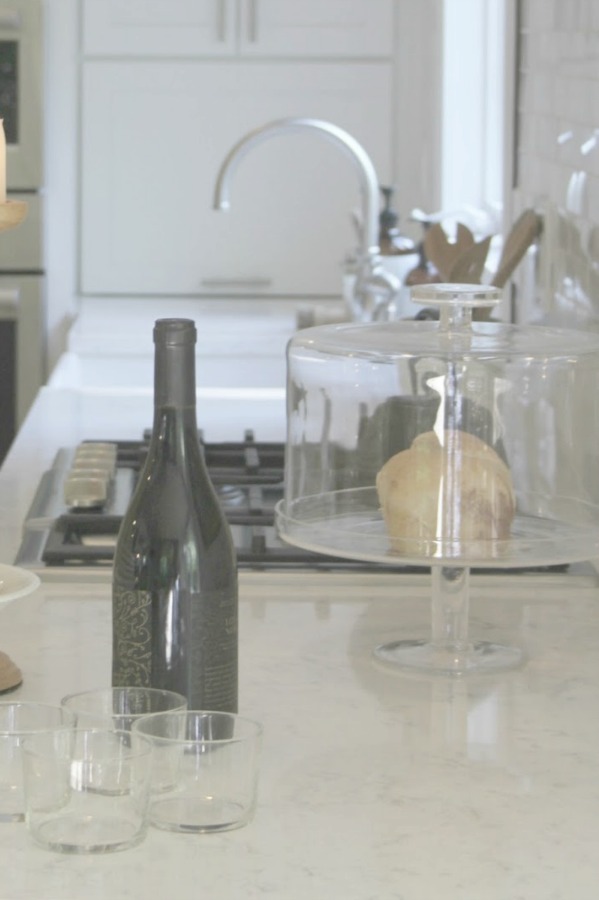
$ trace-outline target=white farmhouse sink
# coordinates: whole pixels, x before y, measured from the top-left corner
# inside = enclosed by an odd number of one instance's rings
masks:
[[[197,330],[196,379],[198,391],[203,393],[244,396],[266,391],[284,392],[286,377],[286,345],[296,329],[296,310],[292,308],[279,309],[256,302],[177,301],[104,298],[86,298],[69,335],[67,352],[62,355],[48,382],[50,387],[76,389],[90,393],[148,393],[153,391],[153,326],[156,318],[173,317],[194,318]]]
[[[267,304],[263,301],[219,301],[179,299],[84,298],[75,322],[70,331],[67,349],[80,355],[153,354],[152,332],[157,318],[174,317],[192,318],[196,323],[198,356],[213,356],[228,355],[254,357],[277,356],[284,352],[288,340],[297,329],[297,308],[290,304]]]
[[[115,393],[149,393],[153,391],[153,355],[127,355],[101,356],[95,354],[81,355],[68,352],[62,355],[49,380],[49,386],[56,388],[71,388],[86,392]],[[196,383],[199,391],[223,389],[224,395],[233,392],[243,394],[258,389],[285,390],[286,365],[284,351],[277,355],[267,356],[205,356],[198,354],[196,361]]]

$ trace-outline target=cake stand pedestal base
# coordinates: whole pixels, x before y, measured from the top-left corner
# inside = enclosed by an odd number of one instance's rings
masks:
[[[442,646],[438,646],[424,640],[399,640],[376,647],[374,651],[375,658],[382,663],[389,664],[406,673],[425,674],[446,676],[450,675],[457,676],[475,672],[481,674],[516,668],[523,662],[523,653],[519,648],[483,641],[475,642],[455,650]]]
[[[432,621],[431,634],[429,640],[415,639],[403,639],[386,643],[375,648],[374,653],[375,659],[392,666],[399,672],[447,676],[458,676],[512,669],[523,663],[523,654],[520,648],[487,641],[472,641],[469,637],[469,594],[470,568],[461,566],[433,565],[431,569],[432,585],[431,617]]]

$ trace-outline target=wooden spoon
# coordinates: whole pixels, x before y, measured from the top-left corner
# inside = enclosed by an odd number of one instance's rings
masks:
[[[491,240],[491,235],[481,241],[473,244],[461,254],[452,267],[448,281],[452,283],[476,284],[480,282],[488,252]]]
[[[461,223],[457,224],[455,241],[450,242],[444,229],[440,223],[434,223],[427,230],[424,237],[424,248],[427,259],[434,265],[443,281],[451,281],[451,270],[461,256],[474,245],[474,238],[469,228]]]
[[[467,249],[474,245],[475,241],[474,235],[468,227],[462,223],[458,222],[456,228],[456,236],[455,245],[460,254]]]
[[[497,270],[491,282],[493,286],[500,288],[504,287],[511,275],[526,253],[529,248],[540,234],[542,226],[542,218],[533,209],[527,209],[519,217],[513,225],[505,240]]]

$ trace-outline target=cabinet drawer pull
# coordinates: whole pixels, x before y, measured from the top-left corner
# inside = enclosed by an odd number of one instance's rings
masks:
[[[248,16],[248,38],[250,43],[256,43],[258,40],[258,0],[248,0],[249,9]]]
[[[16,288],[9,288],[7,289],[0,289],[0,317],[4,317],[12,311],[18,308],[19,304],[19,290]]]
[[[251,278],[217,278],[206,278],[202,279],[202,284],[209,287],[222,287],[229,286],[242,287],[263,288],[272,285],[272,279],[259,277]]]
[[[222,42],[226,41],[227,22],[226,7],[226,0],[216,0],[217,4],[217,41]]]
[[[21,14],[17,10],[2,6],[0,9],[0,28],[18,30],[21,26]]]

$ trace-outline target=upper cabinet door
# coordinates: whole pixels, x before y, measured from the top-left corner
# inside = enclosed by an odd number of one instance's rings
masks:
[[[232,55],[236,52],[237,21],[235,0],[125,0],[83,0],[83,51],[85,55],[147,56],[160,57],[195,55],[215,56]]]
[[[391,95],[390,64],[381,61],[309,63],[301,61],[275,66],[268,62],[172,61],[157,64],[152,61],[99,60],[86,62],[82,90],[81,286],[84,293],[209,296],[340,296],[345,255],[357,247],[352,212],[360,207],[360,181],[350,160],[318,132],[276,135],[254,150],[237,169],[231,184],[231,209],[226,213],[213,210],[214,186],[220,166],[233,145],[251,128],[306,110],[347,130],[370,154],[382,183],[387,183],[392,170],[390,117]]]
[[[393,52],[394,0],[239,0],[240,20],[240,53],[245,56],[254,55],[309,57],[380,57],[391,56]]]
[[[387,57],[392,54],[393,44],[394,0],[81,0],[83,11],[83,51],[85,56],[174,57],[258,56],[283,58],[296,57]]]

